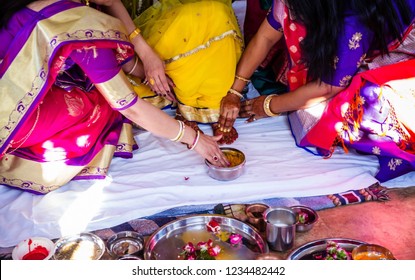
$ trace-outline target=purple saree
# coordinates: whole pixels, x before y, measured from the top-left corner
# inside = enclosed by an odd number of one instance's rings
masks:
[[[376,177],[381,183],[415,170],[415,123],[414,119],[415,105],[415,32],[412,24],[403,31],[403,43],[391,42],[390,49],[391,55],[382,57],[369,57],[370,45],[372,38],[371,32],[361,25],[357,16],[350,13],[345,17],[344,34],[338,41],[338,52],[334,74],[330,77],[323,77],[322,81],[328,84],[346,88],[329,101],[307,109],[291,112],[288,116],[292,131],[298,146],[302,147],[319,155],[329,157],[337,145],[341,145],[345,150],[354,149],[359,153],[376,155],[379,160],[380,167]],[[300,41],[305,35],[305,29],[297,22],[292,20],[288,10],[281,0],[274,0],[273,7],[267,18],[269,23],[277,30],[283,32],[287,47],[287,51],[290,61],[290,68],[287,72],[287,79],[291,91],[305,84],[307,79],[307,69],[301,62],[301,52]],[[415,16],[415,5],[413,1],[409,4]],[[312,147],[317,148],[317,152],[313,152]]]

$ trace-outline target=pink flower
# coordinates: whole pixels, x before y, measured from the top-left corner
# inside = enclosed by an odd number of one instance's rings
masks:
[[[221,250],[220,246],[217,245],[213,247],[209,247],[208,251],[209,255],[214,257],[218,255],[219,254]]]
[[[210,238],[207,242],[208,247],[212,247],[213,245],[213,240],[211,239]]]
[[[207,225],[207,230],[210,232],[212,232],[216,234],[217,233],[220,231],[220,226],[218,222],[214,220],[211,220]]]
[[[241,243],[242,239],[242,236],[239,234],[233,234],[229,237],[231,238],[229,239],[231,244],[236,245],[240,243]]]
[[[197,253],[193,253],[185,256],[187,257],[184,259],[189,260],[196,260],[197,255],[195,254]]]
[[[207,251],[210,246],[209,247],[208,242],[199,242],[197,245],[198,248],[202,251]]]
[[[191,254],[195,252],[196,249],[195,248],[192,242],[188,242],[183,248],[183,249],[187,254]]]

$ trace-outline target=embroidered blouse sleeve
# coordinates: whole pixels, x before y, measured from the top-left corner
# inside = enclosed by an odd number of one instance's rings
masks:
[[[106,99],[112,108],[116,110],[123,110],[131,106],[136,102],[138,98],[131,85],[126,77],[117,61],[113,50],[109,49],[92,48],[90,49],[85,49],[81,51],[74,51],[71,55],[72,60],[79,65],[85,73],[95,85],[100,92]]]
[[[358,17],[350,16],[345,19],[344,35],[338,39],[338,50],[336,58],[335,56],[334,70],[332,76],[323,77],[322,79],[325,83],[336,86],[343,87],[347,86],[350,82],[353,76],[357,74],[358,70],[363,62],[369,49],[369,44],[372,39],[372,33],[360,24],[357,18]]]
[[[283,13],[284,7],[284,5],[278,0],[274,0],[272,5],[267,15],[267,20],[270,25],[275,29],[281,32],[283,32],[283,28],[282,25],[281,20],[278,15],[282,13]]]

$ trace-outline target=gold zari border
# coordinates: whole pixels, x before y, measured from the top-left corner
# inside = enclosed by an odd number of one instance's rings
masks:
[[[242,47],[243,42],[242,38],[239,36],[237,31],[235,30],[229,30],[218,36],[212,38],[208,40],[205,44],[197,46],[197,47],[187,52],[180,54],[177,55],[169,59],[166,59],[165,62],[167,64],[171,63],[180,59],[194,54],[202,50],[209,48],[212,43],[219,41],[227,37],[231,36],[235,38],[241,45]]]
[[[219,118],[220,112],[220,110],[218,109],[201,108],[197,108],[185,105],[179,103],[178,106],[180,113],[186,120],[190,121],[194,121],[202,123],[210,123],[217,122]]]

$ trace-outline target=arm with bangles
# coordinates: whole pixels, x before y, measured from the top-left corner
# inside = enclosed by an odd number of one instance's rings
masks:
[[[279,95],[260,96],[251,100],[247,100],[242,104],[241,109],[240,116],[248,118],[248,122],[263,118],[278,116],[283,113],[308,108],[325,101],[329,99],[345,88],[341,87],[337,87],[318,81],[314,81],[306,84],[295,90]]]
[[[187,144],[188,148],[197,152],[205,159],[218,158],[213,164],[227,167],[229,163],[219,146],[217,142],[223,136],[210,136],[196,131],[182,122],[174,119],[163,111],[149,103],[134,95],[135,93],[124,72],[119,68],[118,63],[111,49],[95,48],[97,49],[83,49],[79,51],[73,51],[70,56],[71,60],[79,66],[89,78],[114,110],[117,110],[127,118],[141,127],[158,136],[166,138],[176,142],[180,142]],[[129,104],[124,104],[120,107],[118,100],[131,100]]]
[[[125,7],[120,0],[92,0],[90,1],[102,6],[101,7],[101,10],[107,14],[117,18],[121,20],[125,27],[128,34],[131,34],[136,28]],[[136,58],[126,63],[123,67],[123,70],[127,73],[131,74],[140,78],[143,79],[145,78],[144,68],[141,61],[136,62]],[[134,44],[134,48],[137,54],[140,50]]]
[[[171,90],[174,86],[173,82],[165,73],[165,64],[158,55],[146,41],[141,34],[140,29],[136,27],[127,10],[120,0],[91,0],[96,3],[102,3],[104,12],[121,20],[123,23],[129,36],[131,43],[133,43],[135,51],[138,56],[132,61],[126,64],[124,69],[127,73],[149,81],[153,91],[168,97],[167,98],[172,101],[176,99]]]
[[[173,141],[179,141],[187,145],[189,149],[193,149],[205,159],[210,159],[214,157],[219,159],[212,164],[223,166],[227,166],[230,164],[220,149],[217,143],[222,136],[211,136],[198,132],[174,119],[170,116],[142,99],[138,99],[137,102],[128,108],[120,111],[123,115],[137,124],[155,135],[167,138]],[[180,133],[182,132],[180,139],[177,139]]]
[[[239,116],[248,118],[248,123],[257,119],[268,117],[277,116],[285,112],[307,108],[313,106],[334,96],[344,88],[334,86],[318,81],[313,81],[297,89],[281,95],[260,96],[251,100],[247,100],[242,103]],[[252,39],[245,50],[237,67],[235,81],[232,88],[240,92],[246,84],[241,78],[248,79],[245,77],[250,77],[265,58],[270,49],[282,38],[283,33],[275,29],[269,24],[267,20],[264,20],[255,36]]]
[[[236,73],[234,81],[229,91],[222,101],[223,104],[235,104],[236,101],[238,106],[228,107],[230,106],[221,106],[221,115],[219,119],[219,124],[224,130],[231,129],[235,120],[238,116],[245,117],[245,115],[240,115],[240,109],[243,109],[243,102],[241,105],[240,101],[241,93],[252,75],[266,57],[268,53],[275,44],[277,42],[281,39],[283,34],[272,27],[267,20],[264,20],[255,36],[253,37],[244,51],[238,64],[236,69]]]

